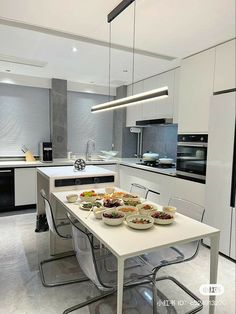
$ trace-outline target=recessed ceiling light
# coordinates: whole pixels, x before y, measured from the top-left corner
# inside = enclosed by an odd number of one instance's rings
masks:
[[[75,47],[73,47],[72,50],[73,52],[77,52],[77,48]]]
[[[123,72],[126,73],[129,71],[127,69],[123,69]]]
[[[11,70],[9,69],[4,70],[7,72],[11,72]]]

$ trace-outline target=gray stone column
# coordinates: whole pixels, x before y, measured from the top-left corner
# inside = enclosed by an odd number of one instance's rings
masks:
[[[122,109],[118,109],[114,110],[113,117],[113,138],[114,150],[119,151],[119,153],[118,157],[134,157],[135,153],[136,153],[137,139],[137,135],[133,133],[130,132],[129,128],[126,127],[126,108],[120,108]],[[116,90],[116,99],[119,99],[127,96],[127,87],[128,86],[124,85],[119,87]]]
[[[52,78],[52,86],[50,92],[50,103],[51,125],[51,140],[53,144],[53,154],[54,158],[63,158],[67,157],[67,81],[65,80],[58,79]]]

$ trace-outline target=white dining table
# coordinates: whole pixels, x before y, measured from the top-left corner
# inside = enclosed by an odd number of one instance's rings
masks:
[[[128,258],[138,256],[142,254],[157,250],[161,248],[173,246],[179,244],[202,239],[206,237],[210,237],[210,284],[216,284],[217,280],[218,260],[220,231],[203,223],[199,222],[177,212],[175,222],[168,226],[164,225],[155,225],[151,228],[146,230],[138,230],[132,229],[125,223],[118,226],[110,226],[105,224],[102,220],[96,219],[92,212],[88,217],[88,211],[80,209],[78,203],[68,203],[65,196],[71,193],[75,194],[75,191],[64,191],[52,193],[54,206],[58,202],[64,206],[65,210],[69,212],[76,218],[105,246],[116,256],[118,268],[117,273],[117,314],[122,314],[124,274],[124,261]],[[213,314],[215,309],[215,295],[209,295],[209,313]]]

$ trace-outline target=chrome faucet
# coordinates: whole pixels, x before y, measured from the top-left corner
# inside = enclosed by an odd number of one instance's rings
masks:
[[[92,155],[92,151],[93,153],[95,150],[95,141],[93,139],[89,139],[87,142],[86,147],[86,161],[92,160],[91,159]]]

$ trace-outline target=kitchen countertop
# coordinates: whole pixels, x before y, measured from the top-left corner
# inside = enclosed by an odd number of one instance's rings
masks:
[[[172,176],[176,176],[176,169],[174,168],[163,168],[165,169],[159,168],[154,168],[149,166],[139,165],[135,163],[140,162],[140,159],[136,158],[114,158],[112,159],[100,161],[87,161],[86,163],[89,165],[113,165],[118,164],[143,170],[161,174]],[[0,161],[0,168],[14,168],[37,167],[42,167],[65,166],[72,166],[74,162],[74,160],[62,159],[57,158],[59,159],[53,159],[55,160],[51,163],[43,163],[40,161],[31,162],[21,161]]]
[[[84,170],[80,171],[74,171],[74,167],[72,166],[66,167],[68,166],[52,167],[43,167],[37,168],[38,173],[39,173],[48,178],[59,179],[63,179],[77,177],[81,177],[79,178],[86,177],[91,177],[104,176],[115,175],[115,172],[107,170],[98,166],[88,165]]]

